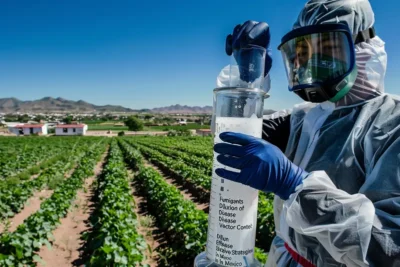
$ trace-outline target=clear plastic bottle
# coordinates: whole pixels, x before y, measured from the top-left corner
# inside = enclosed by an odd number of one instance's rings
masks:
[[[208,228],[208,233],[206,251],[196,256],[194,267],[231,266],[262,266],[254,257],[258,199],[258,191],[250,187],[221,178],[214,171],[218,168],[224,168],[231,171],[239,171],[220,164],[215,158],[219,155],[214,152],[214,157]],[[213,122],[214,144],[222,142],[219,137],[220,133],[228,131],[238,132],[258,137],[262,136],[262,121],[264,101],[267,95],[262,89],[265,51],[257,47],[254,53],[254,59],[250,58],[248,68],[240,65],[240,77],[244,76],[243,71],[260,73],[260,77],[254,77],[253,83],[244,82],[237,74],[232,74],[229,87],[218,88],[214,90]],[[231,72],[235,69],[235,65],[231,65]],[[255,74],[246,74],[248,77]]]

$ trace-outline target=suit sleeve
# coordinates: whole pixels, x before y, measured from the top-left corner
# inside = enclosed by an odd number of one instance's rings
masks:
[[[283,152],[285,152],[289,137],[290,133],[290,111],[282,111],[269,115],[265,115],[263,118],[263,129],[262,138],[267,141],[276,146]]]
[[[392,109],[399,112],[394,115],[388,114],[374,117],[376,122],[370,127],[368,133],[362,138],[363,155],[366,174],[364,183],[356,194],[350,194],[337,188],[327,174],[323,171],[311,172],[294,194],[284,203],[281,215],[281,222],[286,223],[288,227],[281,226],[281,230],[293,228],[296,234],[317,238],[319,244],[331,255],[334,260],[347,266],[400,266],[400,123],[400,108]],[[286,241],[292,244],[302,242],[300,238],[296,241],[292,234],[283,231],[282,235]],[[307,247],[306,243],[300,247]]]

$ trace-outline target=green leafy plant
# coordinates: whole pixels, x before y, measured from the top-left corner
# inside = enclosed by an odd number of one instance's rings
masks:
[[[150,142],[142,142],[141,141],[137,142],[137,143],[142,145],[148,148],[147,151],[156,151],[161,152],[164,156],[168,157],[172,157],[176,160],[180,160],[182,161],[189,166],[196,168],[201,171],[206,175],[211,176],[212,170],[212,157],[206,159],[206,158],[188,154],[178,150],[170,149],[172,148],[161,147],[157,144],[154,144]]]
[[[156,165],[161,166],[173,173],[182,177],[193,184],[203,188],[209,191],[211,184],[211,175],[201,176],[198,178],[200,173],[208,172],[212,166],[212,157],[199,157],[183,152],[180,148],[183,146],[190,147],[192,144],[202,148],[208,147],[211,152],[213,147],[209,145],[211,140],[205,140],[198,137],[172,138],[160,138],[148,137],[147,139],[140,137],[125,139],[129,144],[145,155],[148,160]],[[270,245],[275,235],[275,228],[273,212],[273,194],[267,194],[260,192],[259,196],[257,220],[257,234],[256,245],[265,250],[269,250]],[[167,148],[173,144],[176,146],[172,148]],[[207,164],[209,164],[209,168],[206,169]],[[205,198],[209,198],[208,194]]]
[[[38,167],[41,169],[46,169],[46,165],[45,162],[54,157],[71,149],[75,146],[76,141],[72,139],[48,138],[43,138],[28,137],[24,138],[0,138],[0,146],[4,146],[5,153],[0,153],[0,179],[7,179],[10,177],[15,177],[19,174],[23,175],[21,180],[26,180],[31,175],[38,173]],[[7,140],[7,143],[2,141]]]
[[[136,148],[137,148],[152,162],[156,164],[160,164],[164,166],[164,167],[168,169],[176,175],[181,177],[191,183],[195,186],[199,186],[209,191],[211,187],[211,176],[204,174],[204,171],[192,167],[187,164],[179,159],[169,157],[164,155],[156,150],[147,147],[139,144],[131,142],[130,144]]]
[[[68,153],[62,154],[47,161],[49,167],[42,172],[37,178],[21,182],[19,178],[6,179],[6,183],[0,184],[0,218],[11,217],[22,209],[27,200],[37,191],[42,189],[47,186],[51,189],[55,189],[60,182],[64,179],[64,175],[73,168],[75,162],[84,156],[86,150],[90,150],[90,147],[96,145],[101,140],[96,137],[86,139],[84,144],[77,146],[73,150]]]
[[[95,213],[93,224],[93,231],[88,235],[86,253],[91,255],[91,260],[86,264],[89,266],[136,266],[144,260],[144,252],[147,247],[143,237],[137,232],[136,228],[138,224],[134,209],[134,203],[129,184],[127,171],[124,162],[122,154],[117,144],[114,140],[110,146],[109,156],[98,184],[97,192],[98,198],[98,208]]]
[[[167,233],[169,240],[168,244],[172,249],[165,249],[162,251],[167,259],[184,262],[191,262],[197,254],[204,249],[207,231],[207,215],[202,211],[197,209],[193,202],[185,200],[176,187],[169,185],[159,173],[152,168],[143,167],[140,155],[136,160],[129,160],[129,157],[133,155],[139,155],[138,153],[125,151],[128,161],[136,163],[132,167],[139,170],[139,174],[135,177],[139,182],[148,199],[148,203],[150,212],[155,218],[160,229]]]
[[[85,156],[80,159],[78,166],[70,178],[65,180],[59,185],[50,198],[41,203],[40,210],[30,216],[19,226],[15,232],[11,233],[6,233],[0,236],[0,266],[32,266],[41,261],[40,257],[36,253],[44,244],[50,248],[53,237],[51,233],[60,223],[60,219],[66,216],[69,208],[75,197],[77,190],[83,186],[85,178],[93,174],[93,169],[104,147],[98,145],[86,152]]]

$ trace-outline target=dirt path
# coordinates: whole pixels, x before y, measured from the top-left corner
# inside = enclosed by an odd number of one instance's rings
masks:
[[[43,201],[52,195],[53,191],[54,190],[45,190],[44,188],[44,190],[36,192],[26,203],[21,211],[12,218],[8,219],[9,220],[6,219],[4,223],[0,225],[0,234],[8,228],[9,233],[10,232],[14,232],[20,224],[22,224],[25,219],[39,210],[42,202]]]
[[[39,177],[39,175],[43,172],[41,171],[37,174],[32,175],[29,179],[29,181],[33,180]]]
[[[25,204],[23,209],[17,214],[13,218],[7,219],[2,223],[0,223],[0,233],[6,230],[10,232],[14,232],[20,224],[22,224],[25,219],[39,210],[42,202],[48,198],[53,194],[53,190],[47,189],[43,189],[43,190],[35,192],[32,197],[27,200]],[[66,179],[70,177],[76,168],[76,164],[71,170],[64,174],[64,176]],[[38,177],[38,175],[31,176],[33,177],[36,176],[34,179]]]
[[[157,239],[154,238],[154,234],[160,232],[155,225],[154,218],[148,214],[145,208],[146,204],[146,201],[144,197],[139,195],[135,186],[133,185],[131,186],[132,192],[132,196],[134,197],[135,205],[135,211],[139,223],[137,229],[139,233],[144,237],[146,242],[150,249],[147,248],[145,253],[146,259],[142,264],[147,264],[151,267],[157,267],[158,265],[159,256],[157,252],[157,248],[161,245],[160,244]],[[131,170],[128,170],[129,176],[131,178],[135,175]]]
[[[72,266],[74,262],[79,262],[81,255],[80,248],[82,247],[81,234],[89,228],[89,225],[86,223],[91,213],[91,207],[93,207],[91,190],[90,189],[97,176],[101,174],[107,153],[106,151],[95,167],[93,176],[86,179],[85,182],[84,189],[77,192],[77,196],[75,201],[72,205],[72,209],[68,213],[67,217],[60,220],[61,224],[53,233],[55,240],[54,240],[52,249],[50,250],[44,245],[38,253],[42,260],[47,263],[46,266],[53,266],[57,267]],[[42,266],[39,263],[38,266]]]
[[[196,205],[197,209],[202,210],[206,212],[208,212],[209,203],[199,203],[197,198],[193,196],[190,192],[181,185],[176,182],[173,178],[166,174],[156,166],[148,161],[146,159],[143,164],[147,167],[151,167],[153,168],[163,176],[167,183],[176,187],[181,193],[184,198],[185,199],[191,201]]]

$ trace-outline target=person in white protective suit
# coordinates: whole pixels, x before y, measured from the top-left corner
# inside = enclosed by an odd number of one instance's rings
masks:
[[[374,32],[374,15],[368,0],[311,0],[306,3],[291,32],[284,36],[278,50],[282,52],[289,84],[289,89],[306,101],[290,110],[281,112],[264,117],[263,140],[237,133],[223,133],[220,138],[227,143],[217,144],[213,149],[220,154],[218,160],[225,165],[238,169],[239,173],[218,169],[217,174],[228,179],[248,185],[265,192],[275,192],[274,209],[276,236],[272,241],[266,266],[400,266],[400,97],[384,93],[384,83],[387,61],[384,43]],[[248,21],[242,25],[238,25],[227,39],[227,53],[251,45],[267,47],[269,43],[269,29],[266,23]],[[227,86],[229,69],[224,68],[217,79],[218,87]],[[272,61],[267,57],[265,74],[267,78]]]

